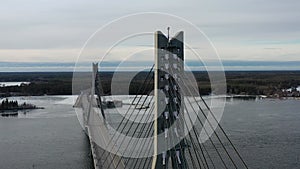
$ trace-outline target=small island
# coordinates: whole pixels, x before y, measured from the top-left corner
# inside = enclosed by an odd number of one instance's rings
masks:
[[[1,102],[0,105],[0,114],[3,116],[14,116],[18,115],[17,111],[22,110],[39,109],[45,109],[42,107],[37,107],[36,105],[30,104],[29,104],[25,102],[21,104],[18,103],[18,101],[14,100],[9,101],[7,97],[6,99]]]

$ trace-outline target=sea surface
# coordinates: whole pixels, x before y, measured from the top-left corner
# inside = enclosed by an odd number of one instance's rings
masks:
[[[16,86],[20,86],[22,84],[26,84],[27,85],[31,83],[29,82],[0,82],[0,87]]]
[[[20,111],[17,117],[0,117],[0,169],[89,169],[93,167],[90,151],[89,142],[79,123],[75,112],[72,107],[74,97],[70,96],[37,96],[33,97],[16,97],[10,99],[16,99],[20,102],[32,103],[40,107],[45,107],[45,109],[39,109],[24,112]],[[245,100],[229,99],[226,104],[221,124],[235,145],[250,168],[263,169],[293,169],[300,168],[300,100],[291,99],[285,100],[274,99],[254,100]]]
[[[273,99],[263,99],[265,100],[252,101],[234,100],[227,103],[221,124],[225,129],[234,143],[238,148],[249,167],[249,168],[266,169],[300,169],[300,100],[290,99],[285,100]]]
[[[93,168],[89,145],[89,141],[82,129],[71,105],[73,98],[68,96],[42,96],[40,97],[25,97],[9,98],[12,99],[17,99],[20,103],[25,102],[32,103],[38,106],[44,107],[46,109],[38,109],[24,112],[20,110],[18,117],[0,117],[0,169],[89,169]]]

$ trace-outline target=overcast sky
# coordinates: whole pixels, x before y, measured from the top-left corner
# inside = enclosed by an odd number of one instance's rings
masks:
[[[74,62],[76,59],[81,48],[87,39],[100,27],[109,22],[122,16],[139,12],[161,12],[168,13],[182,17],[190,21],[202,29],[215,45],[220,55],[221,59],[226,60],[293,61],[300,61],[300,50],[299,46],[300,42],[300,0],[212,0],[208,1],[196,0],[181,0],[153,0],[149,1],[137,0],[109,0],[97,0],[93,1],[81,0],[10,0],[1,2],[0,9],[0,62]]]

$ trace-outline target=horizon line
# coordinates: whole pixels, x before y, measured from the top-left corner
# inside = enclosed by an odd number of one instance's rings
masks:
[[[206,71],[206,66],[208,66],[210,70],[220,70],[224,69],[224,71],[295,71],[300,70],[300,61],[263,61],[255,60],[251,61],[241,60],[221,60],[221,66],[219,61],[209,61],[204,63],[202,62],[191,60],[185,61],[186,69],[190,69],[192,71]],[[91,66],[93,62],[83,62],[79,63],[71,62],[0,62],[0,72],[70,72],[79,71],[77,72],[91,71],[92,66]],[[140,71],[144,69],[151,68],[153,64],[149,61],[129,61],[125,62],[119,61],[104,61],[100,63],[99,70],[108,72],[121,71]]]

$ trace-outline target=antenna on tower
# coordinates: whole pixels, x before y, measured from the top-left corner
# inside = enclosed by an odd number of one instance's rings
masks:
[[[170,27],[167,27],[168,35],[168,41],[170,41]]]

